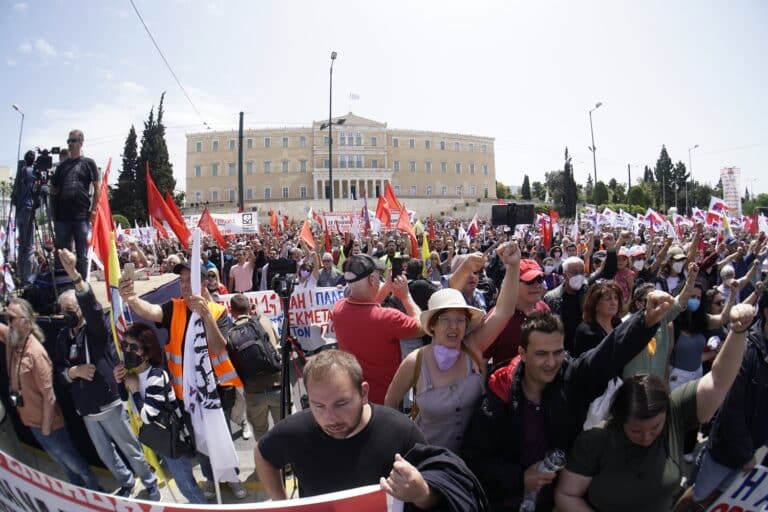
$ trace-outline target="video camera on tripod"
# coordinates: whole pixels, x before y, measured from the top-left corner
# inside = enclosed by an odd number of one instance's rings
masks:
[[[34,163],[34,167],[35,179],[32,190],[35,201],[35,207],[39,206],[40,202],[40,195],[44,196],[48,194],[48,186],[53,166],[53,160],[52,155],[61,153],[60,147],[52,147],[49,149],[37,147],[36,150],[38,155]]]

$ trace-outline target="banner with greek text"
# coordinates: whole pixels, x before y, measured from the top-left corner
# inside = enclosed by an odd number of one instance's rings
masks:
[[[757,466],[745,474],[740,472],[734,481],[710,507],[707,512],[743,512],[752,511],[756,512],[768,510],[768,469],[764,466]]]
[[[222,235],[258,234],[258,212],[243,212],[241,213],[231,213],[225,214],[211,213],[211,216]],[[188,215],[184,216],[184,220],[188,228],[196,227],[202,214],[196,214],[194,215]]]
[[[298,342],[305,351],[315,350],[327,344],[336,343],[336,338],[331,319],[331,312],[335,303],[343,297],[343,290],[333,287],[316,287],[304,290],[295,290],[290,299],[288,316],[290,333]],[[246,292],[250,303],[257,306],[259,311],[270,319],[278,332],[278,336],[282,335],[283,315],[282,304],[277,294],[273,291]],[[217,302],[224,304],[229,310],[229,302],[233,294],[219,296]]]

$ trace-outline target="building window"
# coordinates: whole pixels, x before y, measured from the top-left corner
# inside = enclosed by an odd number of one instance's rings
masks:
[[[474,143],[469,143],[469,152],[474,152],[475,148]]]
[[[264,148],[271,148],[271,137],[265,137],[264,140]]]
[[[211,165],[211,176],[215,177],[218,176],[218,163],[217,165],[216,163]]]
[[[416,162],[414,161],[409,161],[409,170],[411,173],[415,173],[416,171]]]
[[[339,145],[341,146],[345,146],[346,144],[346,140],[345,133],[343,132],[339,132]]]
[[[481,147],[482,154],[483,153],[487,153],[487,145],[485,144],[484,143]]]
[[[339,155],[338,160],[338,164],[339,168],[346,168],[347,166],[347,159],[346,155]]]
[[[195,201],[196,202],[201,202],[202,200],[202,192],[197,191],[194,193]]]
[[[229,176],[234,176],[235,174],[235,164],[233,163],[229,163],[228,166],[228,172]]]
[[[328,136],[324,136],[324,140],[323,144],[326,146],[328,146],[330,140]]]
[[[409,138],[409,148],[411,149],[415,149],[415,139],[411,138],[410,140]]]
[[[425,161],[425,172],[427,173],[431,173],[432,171],[432,162],[430,161]]]
[[[253,149],[253,138],[249,138],[247,139],[246,140],[246,148],[250,150],[251,149]]]
[[[254,162],[250,161],[246,163],[246,172],[248,175],[252,175],[253,173],[253,163]]]
[[[470,163],[469,166],[470,173],[471,175],[475,175],[475,163]]]
[[[194,167],[194,176],[196,177],[200,177],[202,176],[201,165],[200,167],[199,165]]]
[[[454,151],[459,152],[461,149],[461,144],[458,142],[454,142]]]
[[[215,201],[214,202],[219,200],[219,196],[218,191],[214,190],[215,191],[211,191],[211,201]]]
[[[489,191],[488,187],[484,187],[484,198],[488,198],[489,192]]]
[[[228,147],[229,151],[234,151],[236,148],[236,142],[234,139],[230,139],[228,142]]]
[[[392,142],[394,148],[398,148],[399,146],[399,140],[398,138],[394,138],[393,137]]]
[[[371,159],[371,168],[376,169],[378,168],[378,161],[377,159],[373,159],[372,161]]]
[[[444,174],[448,173],[447,172],[447,162],[441,162],[441,172]]]
[[[288,198],[289,196],[289,187],[282,187],[282,198]]]
[[[217,140],[213,140],[211,144],[212,144],[212,151],[218,151],[219,147],[219,141]]]
[[[395,185],[394,188],[396,195],[400,195],[400,187],[399,185]]]
[[[289,146],[289,139],[287,136],[283,136],[285,137],[282,137],[282,147],[284,148],[288,148]]]
[[[474,197],[475,196],[477,195],[476,188],[476,186],[475,185],[471,185],[470,188],[470,196]]]
[[[425,149],[430,150],[431,148],[431,139],[426,139],[425,142]]]
[[[356,158],[356,167],[359,168],[363,168],[364,163],[363,160],[363,156],[361,155],[357,155]]]
[[[306,136],[302,136],[304,135],[300,136],[300,147],[302,148],[306,148],[307,141]]]
[[[324,168],[328,168],[330,166],[330,162],[329,159],[324,159],[324,165],[323,163]]]
[[[350,133],[347,137],[347,145],[352,146],[354,143],[354,135]]]
[[[377,146],[377,137],[375,136],[371,136],[370,141],[370,145],[374,147]]]
[[[356,134],[355,141],[355,145],[358,146],[362,146],[362,139],[361,132],[357,132]]]
[[[264,199],[271,199],[271,187],[265,187],[264,190]]]
[[[229,190],[229,200],[230,202],[234,202],[235,200],[235,194],[236,190],[233,188]]]
[[[307,197],[307,188],[305,185],[301,185],[303,186],[300,186],[300,199],[306,199]]]
[[[446,144],[444,140],[441,140],[440,143],[440,150],[445,150],[446,148]]]
[[[446,196],[447,194],[447,186],[443,185],[441,189],[441,194],[442,196]]]
[[[456,174],[458,175],[461,174],[462,164],[459,162],[458,161],[455,165]]]
[[[399,172],[400,170],[400,161],[394,161],[393,164],[394,165],[393,170],[395,172]]]
[[[281,161],[281,170],[283,173],[287,173],[289,170],[289,161],[285,160]]]
[[[488,175],[489,173],[488,164],[483,164],[483,173],[484,175]]]
[[[271,161],[264,161],[263,164],[264,173],[267,174],[271,172]]]
[[[426,194],[428,197],[432,195],[432,185],[426,185]]]
[[[202,142],[197,141],[195,145],[195,151],[199,153],[202,152]]]
[[[457,185],[455,191],[456,189],[456,196],[461,197],[462,195],[463,188],[462,185]]]
[[[417,187],[415,185],[411,185],[413,186],[410,186],[410,195],[412,196],[416,196]]]
[[[300,160],[300,172],[305,173],[307,172],[307,160]]]
[[[253,188],[248,187],[246,191],[246,199],[249,200],[253,200]]]

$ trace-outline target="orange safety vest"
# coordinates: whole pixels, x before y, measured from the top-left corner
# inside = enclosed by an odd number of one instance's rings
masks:
[[[179,400],[183,400],[183,348],[188,311],[186,303],[183,299],[172,299],[173,308],[169,334],[169,342],[165,347],[166,360],[174,391]],[[230,360],[226,349],[221,353],[215,356],[211,355],[211,363],[218,380],[220,386],[234,386],[242,388],[243,384]],[[214,318],[218,320],[222,314],[226,314],[226,307],[210,301],[208,305]]]

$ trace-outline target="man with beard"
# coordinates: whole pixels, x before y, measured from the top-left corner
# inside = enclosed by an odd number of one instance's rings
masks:
[[[63,292],[59,297],[59,305],[68,325],[59,332],[56,342],[55,359],[56,373],[70,391],[77,413],[83,417],[84,424],[100,458],[121,487],[116,494],[129,498],[135,485],[134,473],[140,477],[147,491],[147,500],[159,501],[161,496],[157,484],[157,478],[147,463],[141,445],[130,427],[127,414],[122,405],[113,373],[116,357],[110,329],[106,323],[104,313],[89,284],[85,282],[77,271],[75,254],[66,249],[59,249],[58,253],[63,267],[74,284],[75,289]],[[124,454],[133,472],[129,469],[118,454],[116,447]],[[134,353],[126,352],[126,368],[132,368],[130,357]]]
[[[43,345],[44,337],[42,330],[35,322],[33,309],[27,301],[18,298],[12,300],[6,310],[7,325],[0,324],[0,339],[6,346],[6,365],[8,372],[10,394],[23,424],[29,428],[35,438],[54,461],[60,465],[72,484],[96,491],[102,491],[97,479],[90,467],[75,446],[65,426],[63,415],[56,399],[53,388],[53,365]]]
[[[398,454],[405,454],[417,443],[425,444],[423,436],[413,422],[395,410],[368,402],[368,383],[363,381],[362,370],[354,356],[346,352],[333,349],[322,352],[309,359],[304,369],[304,376],[310,407],[279,422],[258,442],[254,451],[255,467],[269,497],[274,500],[288,499],[279,470],[288,463],[299,479],[301,497],[312,496],[376,483],[383,479],[389,487],[381,485],[396,498],[413,503],[421,509],[429,508],[439,501],[440,497],[426,482],[419,471]],[[381,478],[389,473],[390,479]]]

